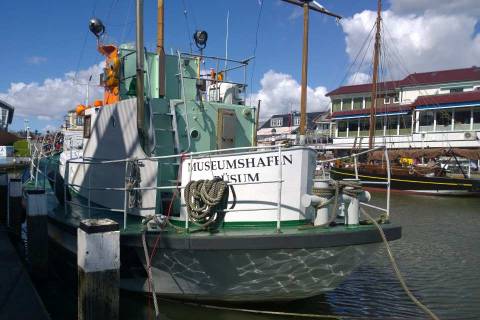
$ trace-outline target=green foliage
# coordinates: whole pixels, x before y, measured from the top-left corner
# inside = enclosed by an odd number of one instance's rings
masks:
[[[19,140],[17,141],[13,144],[14,148],[14,152],[15,156],[20,157],[29,157],[30,155],[28,148],[28,143],[26,139],[22,139],[24,140]]]

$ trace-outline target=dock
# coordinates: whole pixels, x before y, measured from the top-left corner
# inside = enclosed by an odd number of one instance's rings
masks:
[[[0,320],[15,319],[28,319],[49,320],[50,317],[41,300],[37,292],[25,267],[22,263],[18,254],[12,244],[7,234],[7,230],[4,226],[0,226],[0,316]]]

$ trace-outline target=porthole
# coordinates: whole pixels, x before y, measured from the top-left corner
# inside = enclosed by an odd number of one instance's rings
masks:
[[[195,129],[190,132],[190,136],[191,138],[196,140],[199,139],[200,135],[199,131]]]

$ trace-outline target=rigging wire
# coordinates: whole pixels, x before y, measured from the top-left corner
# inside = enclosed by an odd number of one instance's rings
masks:
[[[185,24],[186,28],[185,33],[187,43],[187,47],[191,48],[190,49],[190,53],[194,52],[193,51],[193,44],[191,38],[191,34],[190,23],[188,15],[187,5],[185,1],[186,0],[182,0],[183,8],[184,8],[183,15],[184,13]]]
[[[250,94],[249,105],[253,104],[252,103],[253,85],[253,80],[255,72],[256,62],[256,53],[258,45],[258,38],[261,20],[263,9],[264,0],[259,0],[259,4],[260,6],[257,18],[256,28],[255,37],[255,41],[253,51],[253,56],[252,69],[250,79]]]

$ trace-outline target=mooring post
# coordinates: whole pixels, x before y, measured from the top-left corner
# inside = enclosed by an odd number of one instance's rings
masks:
[[[8,225],[12,232],[17,236],[21,237],[21,226],[23,222],[22,209],[22,183],[21,179],[10,178],[8,188]]]
[[[34,278],[40,279],[42,280],[48,278],[48,235],[47,212],[47,202],[45,190],[27,190],[26,195],[27,231],[27,249],[30,266],[30,270]]]
[[[8,198],[8,174],[6,173],[0,173],[0,225],[5,225],[7,224],[7,220],[8,204],[7,206]]]
[[[111,320],[119,319],[119,292],[120,270],[120,237],[119,224],[113,220],[107,219],[87,219],[81,221],[80,226],[77,232],[77,253],[78,275],[78,320],[84,320],[113,319]]]

